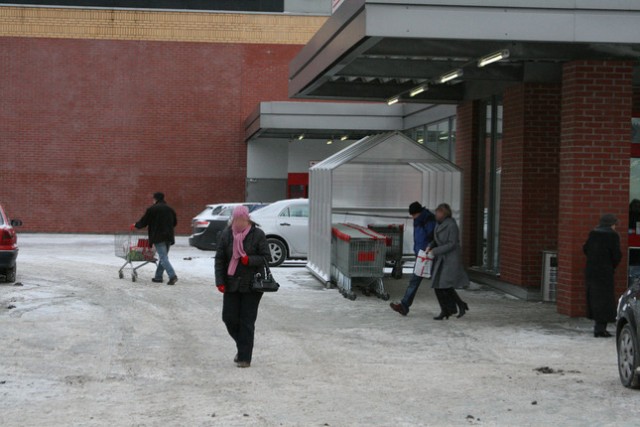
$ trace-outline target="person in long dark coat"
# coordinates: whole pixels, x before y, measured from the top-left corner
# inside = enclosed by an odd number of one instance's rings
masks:
[[[456,288],[465,288],[469,286],[469,280],[462,263],[461,256],[461,247],[459,239],[459,229],[456,222],[452,217],[452,212],[449,204],[440,204],[436,210],[436,219],[438,223],[434,233],[434,241],[428,252],[434,256],[432,287],[435,291],[441,310],[441,314],[433,319],[438,320],[448,319],[450,315],[458,313],[458,318],[462,317],[469,309],[468,305],[462,300],[456,291]]]
[[[594,320],[594,337],[609,337],[613,336],[607,331],[607,324],[615,322],[616,318],[615,283],[615,270],[622,258],[620,246],[620,238],[616,230],[618,220],[613,214],[605,214],[600,220],[599,226],[590,232],[587,241],[582,248],[587,258],[585,273],[586,284],[587,318]]]
[[[224,294],[223,300],[222,317],[229,334],[236,343],[237,351],[234,361],[240,369],[250,367],[253,353],[255,329],[259,305],[263,294],[252,290],[251,285],[256,273],[264,273],[264,267],[270,255],[265,234],[250,218],[247,206],[239,206],[234,209],[232,217],[232,224],[223,231],[218,246],[215,258],[216,285],[218,290]]]

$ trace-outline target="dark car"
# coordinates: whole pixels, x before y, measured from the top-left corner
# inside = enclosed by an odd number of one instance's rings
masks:
[[[17,236],[14,227],[22,225],[21,220],[9,220],[1,204],[0,207],[0,279],[9,282],[14,282],[16,279],[16,261],[18,254]]]
[[[229,223],[234,208],[239,205],[244,205],[248,207],[249,212],[253,212],[267,205],[260,203],[231,203],[229,204],[207,205],[206,209],[192,219],[192,234],[189,239],[189,245],[202,250],[216,250],[219,236]]]
[[[634,388],[640,388],[640,353],[639,340],[640,304],[639,300],[640,296],[640,279],[635,279],[627,291],[621,297],[618,303],[616,332],[619,374],[621,382],[625,387]]]

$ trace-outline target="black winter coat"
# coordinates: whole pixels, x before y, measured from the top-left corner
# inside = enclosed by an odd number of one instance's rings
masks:
[[[163,201],[160,201],[148,208],[143,216],[134,226],[139,229],[148,227],[148,234],[150,243],[153,244],[166,242],[171,245],[175,244],[175,238],[174,229],[177,225],[177,217],[175,211]]]
[[[229,265],[233,255],[233,245],[234,239],[231,227],[227,227],[222,233],[217,248],[215,259],[215,263],[216,285],[225,284],[225,292],[251,292],[251,284],[256,274],[264,271],[264,266],[270,255],[265,234],[262,230],[253,225],[252,228],[247,235],[243,243],[244,250],[250,260],[246,266],[239,262],[234,277],[229,277],[227,273]]]
[[[600,228],[591,231],[587,240],[583,247],[587,260],[585,272],[587,304],[587,317],[598,322],[614,322],[616,318],[615,283],[614,277],[616,268],[622,259],[622,255],[620,247],[620,238],[617,232],[608,227]]]

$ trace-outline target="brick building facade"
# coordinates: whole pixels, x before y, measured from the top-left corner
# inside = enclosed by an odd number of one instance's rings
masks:
[[[119,232],[140,216],[154,191],[164,191],[179,215],[179,233],[190,231],[190,220],[206,203],[244,201],[247,157],[243,121],[259,101],[286,100],[288,63],[326,18],[314,16],[133,11],[0,7],[0,140],[4,154],[1,161],[2,201],[11,214],[24,220],[23,230],[45,232]]]
[[[634,91],[632,82],[633,64],[622,61],[574,61],[564,65],[561,83],[524,83],[510,87],[503,93],[504,125],[502,137],[502,174],[500,220],[500,280],[526,288],[539,289],[541,281],[541,251],[557,249],[559,271],[557,296],[558,312],[572,316],[585,315],[584,265],[585,259],[581,246],[602,213],[615,213],[621,221],[619,227],[624,258],[617,274],[618,293],[626,289],[626,267],[629,190],[630,128],[634,100],[638,100],[638,90]],[[469,101],[458,106],[457,159],[465,171],[465,217],[472,217],[477,211],[477,149],[480,132],[480,101]],[[462,229],[466,249],[477,246],[477,232],[472,221]],[[479,264],[472,251],[466,251],[465,258],[467,267]]]

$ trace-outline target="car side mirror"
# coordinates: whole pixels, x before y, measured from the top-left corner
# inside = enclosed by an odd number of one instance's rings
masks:
[[[23,224],[24,223],[20,220],[16,219],[12,219],[10,222],[11,222],[11,226],[16,227],[22,226]]]

